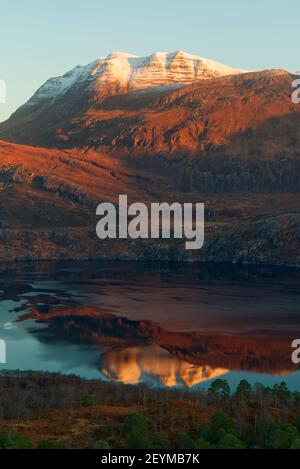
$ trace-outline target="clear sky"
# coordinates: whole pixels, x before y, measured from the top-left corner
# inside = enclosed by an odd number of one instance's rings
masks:
[[[222,62],[230,66],[252,70],[271,68],[282,68],[297,72],[300,68],[299,45],[298,41],[299,36],[300,4],[298,0],[82,0],[0,0],[0,79],[5,80],[7,89],[7,104],[0,104],[0,121],[4,120],[20,105],[30,98],[34,91],[50,77],[60,75],[79,64],[86,64],[113,51],[124,51],[139,55],[148,55],[155,51],[170,51],[180,50]]]

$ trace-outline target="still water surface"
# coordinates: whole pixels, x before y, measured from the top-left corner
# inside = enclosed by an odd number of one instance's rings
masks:
[[[146,383],[151,386],[176,387],[191,389],[206,389],[214,378],[223,377],[233,389],[241,379],[271,385],[285,380],[290,388],[300,390],[300,368],[291,362],[291,341],[300,337],[300,272],[296,270],[229,266],[225,265],[165,265],[91,262],[33,263],[0,265],[0,338],[6,341],[7,363],[0,365],[0,369],[44,370],[133,384]]]

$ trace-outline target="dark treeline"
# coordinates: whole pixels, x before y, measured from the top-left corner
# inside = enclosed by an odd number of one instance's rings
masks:
[[[34,372],[0,372],[0,448],[39,447],[45,448],[64,447],[119,448],[178,448],[182,449],[215,448],[300,448],[300,392],[291,392],[284,383],[276,384],[272,389],[259,384],[252,386],[244,379],[233,393],[226,380],[218,379],[212,382],[208,392],[156,389],[141,385],[135,386],[116,384],[94,380],[84,380],[75,376]],[[39,419],[52,419],[57,418],[57,426],[61,426],[59,418],[64,422],[65,430],[58,438],[50,429],[46,440],[32,435]],[[72,435],[67,428],[69,423],[73,425],[83,414],[87,422],[80,437]],[[13,433],[12,428],[23,425],[31,430],[30,437],[23,431]],[[116,409],[127,410],[119,413]]]

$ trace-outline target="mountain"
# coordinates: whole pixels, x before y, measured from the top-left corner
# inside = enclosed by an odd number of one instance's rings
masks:
[[[201,190],[206,192],[247,191],[299,191],[300,169],[300,108],[291,101],[293,75],[281,70],[245,73],[198,81],[173,89],[154,90],[149,88],[146,94],[139,90],[100,98],[84,86],[81,93],[71,88],[65,95],[43,103],[23,105],[7,122],[0,124],[0,138],[28,145],[66,149],[74,148],[104,157],[126,158],[126,164],[164,176],[179,190]]]
[[[291,101],[292,83],[296,76],[282,70],[268,70],[257,72],[242,72],[179,52],[172,54],[156,54],[144,59],[118,53],[84,67],[78,67],[61,78],[51,79],[24,105],[0,126],[0,228],[0,259],[114,258],[165,259],[189,259],[300,265],[300,107]],[[95,207],[103,200],[116,202],[119,194],[128,194],[130,201],[205,202],[207,209],[205,244],[202,250],[189,254],[177,240],[138,242],[112,241],[100,243],[95,234]]]
[[[202,167],[217,166],[206,157],[226,157],[227,166],[232,159],[255,160],[267,160],[279,157],[298,158],[300,143],[299,125],[300,121],[299,106],[293,104],[291,98],[293,75],[281,70],[261,71],[195,81],[175,88],[148,88],[146,93],[140,90],[122,92],[120,87],[110,91],[112,81],[105,85],[103,81],[104,71],[99,76],[101,86],[97,80],[88,85],[89,81],[78,79],[68,88],[63,87],[63,94],[46,93],[50,86],[42,87],[31,100],[12,115],[10,119],[0,125],[0,138],[28,145],[47,147],[96,149],[103,155],[122,157],[148,157],[144,165],[152,164],[153,157],[158,157],[164,161],[180,159],[185,155],[185,169],[189,164],[186,157],[191,157]]]
[[[53,131],[60,135],[60,126],[91,109],[101,106],[106,99],[113,96],[122,96],[129,93],[139,96],[149,92],[159,93],[165,90],[178,89],[184,85],[212,78],[241,73],[241,71],[207,59],[178,51],[173,53],[161,53],[157,52],[147,57],[137,57],[128,53],[114,52],[86,66],[78,66],[61,77],[51,78],[34,94],[30,100],[14,113],[8,121],[0,126],[1,137],[19,143],[46,145],[54,145],[58,143],[63,144],[63,134],[54,139]],[[40,136],[34,137],[38,132]]]

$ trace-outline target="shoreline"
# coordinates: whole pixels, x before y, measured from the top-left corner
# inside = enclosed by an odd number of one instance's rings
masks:
[[[150,265],[157,266],[161,265],[176,266],[219,266],[227,266],[232,268],[239,267],[245,268],[249,267],[254,268],[268,268],[275,269],[300,270],[300,262],[292,263],[280,262],[276,263],[260,261],[262,262],[250,261],[227,261],[214,259],[157,259],[136,257],[120,256],[111,257],[107,256],[93,257],[70,257],[35,258],[30,257],[6,259],[0,258],[0,265],[5,265],[20,264],[24,263],[28,264],[49,263],[55,264],[64,263],[117,263],[123,263],[129,265]]]

